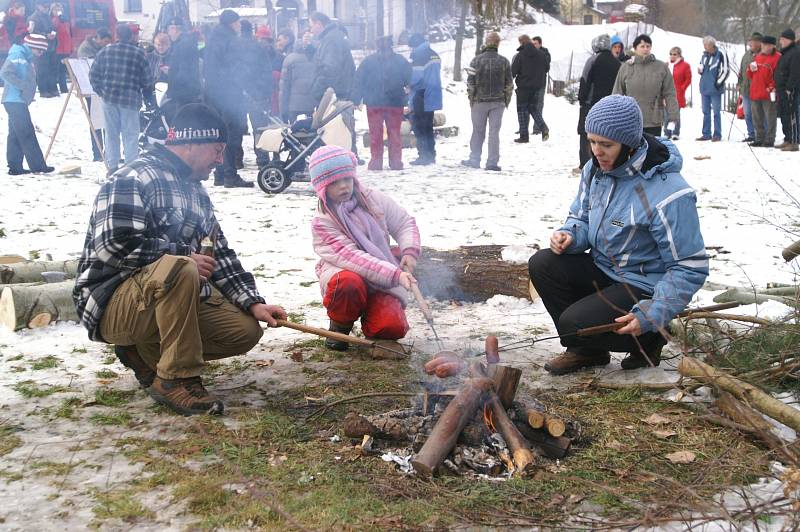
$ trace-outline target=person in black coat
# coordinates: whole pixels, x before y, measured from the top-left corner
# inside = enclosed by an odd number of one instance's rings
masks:
[[[200,56],[197,39],[194,34],[185,32],[183,19],[175,18],[168,24],[167,33],[172,41],[167,78],[168,88],[164,98],[174,102],[175,108],[179,108],[189,103],[198,102],[202,95],[202,86],[200,76]]]
[[[392,50],[392,36],[378,38],[376,52],[364,59],[356,71],[353,100],[354,105],[366,104],[369,127],[371,158],[368,166],[369,170],[383,170],[383,129],[385,121],[388,139],[389,155],[389,167],[393,170],[402,170],[402,142],[400,130],[406,97],[406,87],[410,85],[412,71],[410,62]]]
[[[800,141],[800,50],[795,43],[796,39],[795,32],[791,29],[785,29],[780,36],[781,54],[774,76],[778,98],[778,110],[781,121],[784,138],[783,143],[776,146],[784,151],[798,151],[798,145]]]
[[[592,154],[585,127],[585,120],[591,107],[604,97],[612,93],[617,74],[622,64],[610,49],[610,39],[608,35],[601,35],[592,40],[592,47],[595,54],[586,62],[580,81],[578,95],[578,101],[580,106],[579,119],[577,131],[580,136],[579,158],[580,164],[576,170],[582,169],[585,163],[592,158]]]
[[[48,42],[48,48],[46,52],[36,59],[36,76],[39,93],[42,98],[58,97],[57,73],[58,67],[56,55],[56,33],[49,10],[50,0],[37,0],[34,11],[28,19],[30,33],[44,36]]]
[[[528,126],[530,117],[533,116],[535,129],[541,132],[543,141],[549,138],[549,130],[541,114],[541,109],[539,105],[540,93],[542,98],[546,83],[546,78],[549,67],[549,58],[540,48],[536,48],[530,38],[526,35],[521,35],[519,39],[520,45],[511,65],[511,71],[517,86],[516,92],[517,110],[519,125],[519,137],[514,141],[518,143],[525,143],[529,142]]]
[[[274,60],[276,54],[271,44],[263,41],[254,39],[252,25],[247,21],[241,21],[241,38],[242,60],[245,73],[244,78],[244,87],[247,103],[247,113],[252,127],[254,148],[255,149],[258,137],[258,130],[268,125],[271,112],[271,102],[273,90],[273,76],[272,72]],[[256,150],[256,156],[259,167],[266,165],[269,161],[269,154],[261,150]]]
[[[542,39],[540,36],[534,36],[532,39],[533,46],[544,53],[546,57],[546,66],[545,73],[549,73],[551,61],[551,55],[548,48],[544,47]],[[543,116],[543,110],[544,102],[547,86],[547,82],[545,79],[545,84],[540,88],[534,96],[535,98],[535,105],[538,112]],[[531,133],[535,135],[542,133],[535,125]]]
[[[228,136],[223,163],[215,169],[214,185],[223,185],[227,188],[236,187],[252,187],[254,183],[243,180],[238,174],[236,164],[237,154],[242,150],[242,139],[246,126],[246,113],[244,89],[244,80],[245,70],[242,64],[242,53],[240,40],[238,34],[241,27],[240,17],[234,10],[226,9],[220,15],[220,24],[212,30],[204,51],[204,76],[206,81],[205,94],[207,102],[221,115],[226,124]]]
[[[339,24],[334,22],[325,14],[318,12],[313,12],[309,18],[309,28],[312,34],[317,38],[316,51],[314,61],[314,77],[311,90],[312,97],[318,105],[328,87],[332,88],[340,101],[351,101],[355,72],[355,64],[352,56],[351,45],[345,29]],[[351,148],[358,160],[358,164],[364,163],[357,155],[355,128],[353,124],[352,133]],[[352,108],[343,112],[342,116],[347,123],[355,124]]]

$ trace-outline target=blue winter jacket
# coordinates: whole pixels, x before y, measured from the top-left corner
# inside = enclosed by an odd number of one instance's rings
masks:
[[[33,63],[34,59],[32,51],[28,46],[21,44],[14,44],[10,49],[6,60],[0,69],[0,78],[4,80],[5,86],[2,98],[2,103],[23,103],[28,106],[34,99],[36,88],[36,81]]]
[[[695,193],[680,174],[683,159],[674,144],[667,140],[646,135],[640,147],[626,163],[608,172],[602,172],[592,160],[584,166],[580,187],[562,231],[570,232],[574,239],[566,253],[579,254],[590,248],[594,263],[614,281],[634,285],[652,294],[652,299],[641,300],[630,309],[638,319],[643,332],[650,332],[666,326],[675,315],[684,310],[694,294],[700,289],[709,273],[708,259],[699,225]]]
[[[432,50],[428,42],[424,42],[412,50],[410,57],[412,65],[412,73],[409,98],[409,106],[413,109],[414,96],[422,90],[424,99],[424,111],[429,112],[442,109],[443,105],[443,100],[441,78],[441,60],[438,54]]]
[[[721,94],[724,89],[724,84],[730,72],[729,62],[727,56],[721,50],[717,49],[712,55],[705,51],[701,58],[700,66],[702,70],[700,81],[700,93],[703,95],[712,95]]]

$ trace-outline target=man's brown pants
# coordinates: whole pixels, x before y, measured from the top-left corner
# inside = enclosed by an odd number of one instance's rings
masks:
[[[109,343],[126,346],[135,345],[142,359],[164,380],[199,376],[206,360],[218,359],[246,353],[259,341],[264,331],[257,320],[229,302],[216,291],[212,297],[201,303],[199,299],[200,280],[196,263],[188,257],[164,255],[161,259],[143,268],[116,289],[101,321],[101,336]]]

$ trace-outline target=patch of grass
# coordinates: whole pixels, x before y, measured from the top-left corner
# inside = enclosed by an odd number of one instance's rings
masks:
[[[30,250],[28,254],[29,254],[29,259],[32,260],[37,260],[41,257],[40,252],[39,250]]]
[[[73,353],[88,353],[87,348],[83,347],[73,347],[71,351]]]
[[[95,390],[95,401],[98,405],[110,407],[120,407],[125,405],[130,401],[131,397],[135,394],[135,390],[118,390],[103,388]]]
[[[4,228],[2,227],[0,227],[0,238],[4,238],[8,235],[7,234]]]
[[[6,425],[0,425],[0,456],[6,455],[12,451],[17,447],[21,445],[22,441],[16,434],[20,429],[18,427]]]
[[[95,493],[94,497],[97,503],[92,509],[96,517],[100,519],[119,519],[126,522],[131,523],[141,519],[152,519],[154,516],[153,512],[145,507],[135,498],[135,494],[129,490],[115,490],[117,491],[99,492]]]
[[[298,284],[302,287],[310,287],[318,283],[318,281],[303,281]]]
[[[117,360],[117,359],[116,355],[111,354],[113,355],[108,355],[103,359],[102,364],[107,365],[114,364]]]
[[[74,408],[79,405],[80,405],[82,401],[79,397],[71,397],[63,400],[57,408],[53,412],[54,416],[61,418],[72,419],[74,414]]]
[[[118,373],[115,372],[111,370],[105,369],[100,370],[95,372],[95,376],[100,379],[113,379],[118,377]]]
[[[9,358],[8,360],[11,361],[16,361],[20,360],[24,358],[24,355],[20,354]]]
[[[27,380],[16,383],[12,387],[13,389],[27,399],[32,398],[41,398],[49,396],[53,394],[67,391],[69,389],[64,386],[58,386],[46,384],[38,384],[33,381]]]
[[[304,313],[290,312],[288,312],[287,315],[289,321],[292,321],[298,323],[305,323],[305,317]]]
[[[60,360],[54,356],[48,354],[48,356],[35,360],[31,365],[31,369],[36,370],[51,369],[56,367],[60,364]]]
[[[27,464],[29,469],[36,472],[37,475],[44,476],[57,476],[62,477],[68,475],[72,469],[73,469],[82,462],[67,463],[51,461],[47,460],[37,461]]]
[[[123,411],[108,413],[97,413],[90,416],[89,420],[93,423],[99,425],[111,425],[126,426],[132,421],[132,417],[130,413]]]

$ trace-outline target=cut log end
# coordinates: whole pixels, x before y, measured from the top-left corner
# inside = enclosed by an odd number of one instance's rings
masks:
[[[411,464],[415,472],[422,477],[427,478],[431,478],[434,474],[434,469],[430,467],[427,463],[419,460],[411,460]]]
[[[532,409],[527,409],[527,417],[528,423],[532,428],[536,429],[540,429],[544,426],[545,422],[545,414],[536,410]]]
[[[53,315],[48,312],[43,312],[33,316],[27,324],[28,328],[34,329],[44,327],[50,324],[53,320]]]
[[[533,465],[535,460],[535,456],[533,452],[529,449],[522,448],[514,451],[513,456],[513,460],[514,464],[518,471],[522,472],[526,470]]]
[[[545,424],[547,432],[552,436],[556,438],[561,436],[565,433],[566,429],[566,424],[560,419],[547,417]]]

